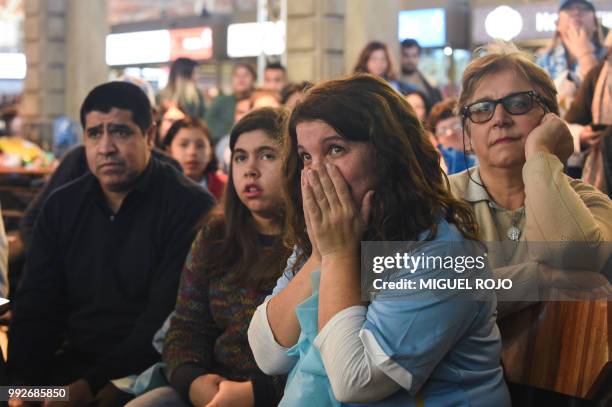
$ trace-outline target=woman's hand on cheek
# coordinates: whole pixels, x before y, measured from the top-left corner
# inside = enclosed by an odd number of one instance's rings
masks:
[[[359,212],[351,194],[349,187],[337,167],[328,164],[327,166],[318,166],[308,169],[306,177],[307,185],[303,186],[304,196],[304,211],[308,213],[309,221],[312,229],[311,233],[316,241],[321,257],[332,256],[356,256],[359,252],[360,241],[366,229],[374,191],[368,191],[365,195]]]
[[[307,174],[308,169],[304,168],[301,173],[301,179],[302,201],[303,205],[304,217],[308,235],[312,248],[311,258],[317,263],[320,264],[321,260],[321,256],[319,251],[317,245],[316,239],[311,221],[310,215],[310,211],[306,209],[307,201],[307,197],[306,197],[308,185]]]
[[[557,156],[562,163],[565,163],[574,150],[573,139],[567,125],[556,115],[552,113],[547,113],[542,119],[539,125],[537,126],[528,134],[525,145],[525,155],[527,160],[532,156],[539,152],[546,152]]]

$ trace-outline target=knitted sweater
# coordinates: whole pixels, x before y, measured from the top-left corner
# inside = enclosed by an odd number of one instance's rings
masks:
[[[231,270],[221,275],[208,277],[205,260],[201,255],[204,237],[199,233],[193,244],[182,273],[175,313],[165,340],[162,359],[167,365],[167,376],[173,388],[187,401],[191,383],[199,376],[208,373],[218,374],[230,380],[241,381],[250,380],[253,385],[255,406],[276,406],[282,395],[284,379],[263,374],[256,365],[247,338],[247,330],[252,316],[257,306],[263,302],[269,291],[241,285],[231,281]],[[271,245],[273,238],[261,236],[262,244]]]

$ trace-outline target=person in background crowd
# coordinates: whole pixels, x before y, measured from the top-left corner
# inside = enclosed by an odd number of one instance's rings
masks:
[[[215,155],[218,165],[219,170],[228,175],[231,156],[231,151],[229,147],[229,134],[227,134],[218,141],[214,147],[215,151]],[[235,105],[234,124],[238,122],[243,117],[251,110],[251,100],[250,96],[238,100]]]
[[[272,91],[261,89],[254,89],[249,98],[241,100],[236,104],[235,117],[235,121],[236,123],[246,114],[258,108],[269,107],[276,108],[281,106],[279,102],[277,93]],[[229,168],[231,153],[229,146],[230,135],[228,134],[219,140],[215,148],[215,154],[219,163],[219,168],[226,174]]]
[[[413,90],[404,95],[405,98],[414,110],[416,115],[423,124],[427,124],[429,115],[431,110],[431,105],[426,95],[421,91],[417,90]]]
[[[189,58],[181,57],[174,60],[171,66],[167,86],[159,93],[159,105],[164,109],[171,105],[181,106],[188,115],[196,118],[203,119],[206,111],[204,98],[194,78],[195,69],[197,66],[197,62]]]
[[[305,92],[313,86],[312,82],[304,81],[300,83],[292,83],[288,84],[282,89],[280,93],[281,97],[280,101],[283,106],[290,111],[294,108],[297,103],[303,99]]]
[[[185,110],[179,105],[174,104],[170,104],[165,107],[160,111],[158,132],[156,138],[156,146],[163,149],[164,144],[164,140],[168,131],[175,121],[179,120],[184,119],[188,116]]]
[[[206,125],[198,119],[192,118],[185,118],[175,122],[169,130],[164,141],[164,145],[169,154],[173,158],[181,165],[184,174],[195,182],[207,189],[217,200],[220,200],[227,182],[227,176],[217,170],[217,163],[213,150],[210,137],[210,131]]]
[[[480,301],[453,301],[452,297],[430,296],[417,301],[395,296],[390,290],[381,290],[367,303],[362,302],[360,278],[360,241],[430,241],[431,246],[422,245],[423,255],[453,255],[453,244],[477,237],[473,216],[467,205],[452,197],[447,188],[446,177],[439,167],[437,156],[407,102],[384,81],[371,75],[356,75],[349,78],[325,82],[312,88],[291,113],[285,150],[284,172],[287,198],[287,241],[297,246],[272,294],[255,312],[248,332],[250,344],[259,367],[268,374],[290,373],[280,406],[339,406],[343,403],[367,404],[373,406],[492,406],[509,406],[510,402],[499,361],[501,340],[495,321],[495,296],[490,292]],[[408,273],[389,274],[390,281],[398,281]],[[438,273],[435,266],[426,272]]]
[[[413,86],[398,81],[396,72],[393,66],[388,48],[385,43],[378,41],[371,41],[363,48],[359,56],[352,73],[368,73],[384,79],[389,82],[390,86],[400,93],[405,94],[415,89]]]
[[[401,70],[402,74],[400,80],[404,83],[412,85],[418,90],[422,91],[431,105],[435,104],[442,100],[442,97],[440,91],[429,83],[425,77],[418,68],[421,51],[421,47],[417,41],[413,39],[404,39],[401,44]]]
[[[586,0],[561,0],[556,31],[552,41],[548,47],[540,52],[537,62],[552,77],[558,93],[557,97],[561,114],[564,115],[571,104],[577,89],[588,72],[604,58],[606,51],[602,45],[603,37],[602,28],[597,20],[593,3]]]
[[[257,79],[257,75],[254,67],[250,64],[241,62],[234,65],[232,72],[232,80],[231,78],[232,91],[232,95],[220,95],[215,98],[208,109],[205,117],[205,121],[211,130],[213,143],[214,145],[224,136],[228,134],[234,122],[234,118],[236,102],[250,96],[254,88]]]
[[[576,97],[564,118],[569,123],[582,126],[576,133],[580,135],[574,139],[574,152],[583,152],[586,156],[582,173],[582,179],[586,182],[597,187],[601,191],[612,197],[612,30],[606,38],[606,45],[609,51],[606,59],[589,72],[577,92]]]
[[[250,99],[251,105],[249,111],[263,107],[280,107],[281,105],[279,99],[281,95],[277,92],[260,88],[253,90]]]
[[[85,155],[90,172],[54,191],[44,203],[37,220],[21,283],[16,294],[9,333],[8,367],[9,383],[16,385],[60,385],[69,387],[70,402],[61,405],[82,406],[97,403],[104,405],[122,405],[127,399],[109,380],[141,371],[159,358],[151,345],[152,336],[174,306],[181,267],[195,234],[194,225],[213,206],[214,198],[167,164],[151,158],[155,129],[149,100],[137,86],[123,82],[110,82],[96,87],[86,97],[81,107],[80,117],[85,136]],[[21,405],[21,400],[10,400],[11,407]]]
[[[286,69],[282,64],[278,63],[268,63],[265,68],[262,89],[269,90],[275,92],[279,95],[283,88],[288,82],[287,74]]]
[[[224,202],[207,219],[193,244],[182,274],[177,303],[163,347],[163,360],[167,366],[168,386],[158,388],[132,401],[127,407],[149,407],[167,405],[224,406],[241,407],[276,406],[282,395],[282,380],[264,375],[257,367],[247,342],[246,333],[249,321],[256,308],[271,291],[276,280],[281,274],[289,254],[282,241],[281,226],[283,219],[283,205],[281,191],[281,161],[279,149],[285,115],[282,110],[264,108],[253,111],[240,120],[232,130],[230,140],[232,155],[230,177]]]
[[[466,147],[462,136],[463,130],[460,117],[455,114],[453,110],[456,105],[456,99],[452,98],[448,98],[434,105],[429,116],[429,128],[431,128],[436,140],[436,146],[441,153],[446,165],[447,170],[447,174],[451,175],[462,171],[475,165],[476,161],[475,157],[471,154],[465,152]]]
[[[433,133],[431,128],[429,127],[428,118],[430,113],[431,105],[430,105],[426,95],[422,92],[418,90],[414,90],[407,93],[404,97],[413,109],[417,117],[421,122],[428,137],[431,143],[436,149],[438,151],[440,166],[446,174],[449,172],[445,161],[439,148],[439,144]]]
[[[116,81],[127,82],[131,83],[139,87],[145,94],[149,100],[154,111],[156,113],[157,106],[157,102],[155,92],[153,87],[149,81],[136,77],[124,74],[120,75],[122,76],[117,77]],[[192,77],[192,75],[189,76]]]

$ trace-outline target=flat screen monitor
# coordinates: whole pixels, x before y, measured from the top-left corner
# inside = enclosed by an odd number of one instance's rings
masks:
[[[408,38],[414,39],[419,43],[421,47],[442,47],[446,45],[446,16],[445,9],[441,8],[433,8],[431,9],[409,10],[400,11],[398,19],[398,37],[400,42]]]

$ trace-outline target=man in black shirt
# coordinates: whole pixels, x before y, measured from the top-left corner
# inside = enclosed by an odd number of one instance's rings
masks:
[[[15,301],[9,335],[9,376],[12,384],[37,385],[69,385],[70,405],[85,405],[94,401],[98,402],[113,390],[110,380],[141,372],[160,358],[151,343],[154,334],[174,307],[181,268],[195,234],[198,221],[212,206],[214,201],[210,195],[171,166],[150,156],[155,132],[149,100],[137,86],[124,82],[112,82],[93,88],[81,107],[81,123],[83,127],[86,158],[90,172],[55,190],[44,203],[37,221],[31,246]]]

